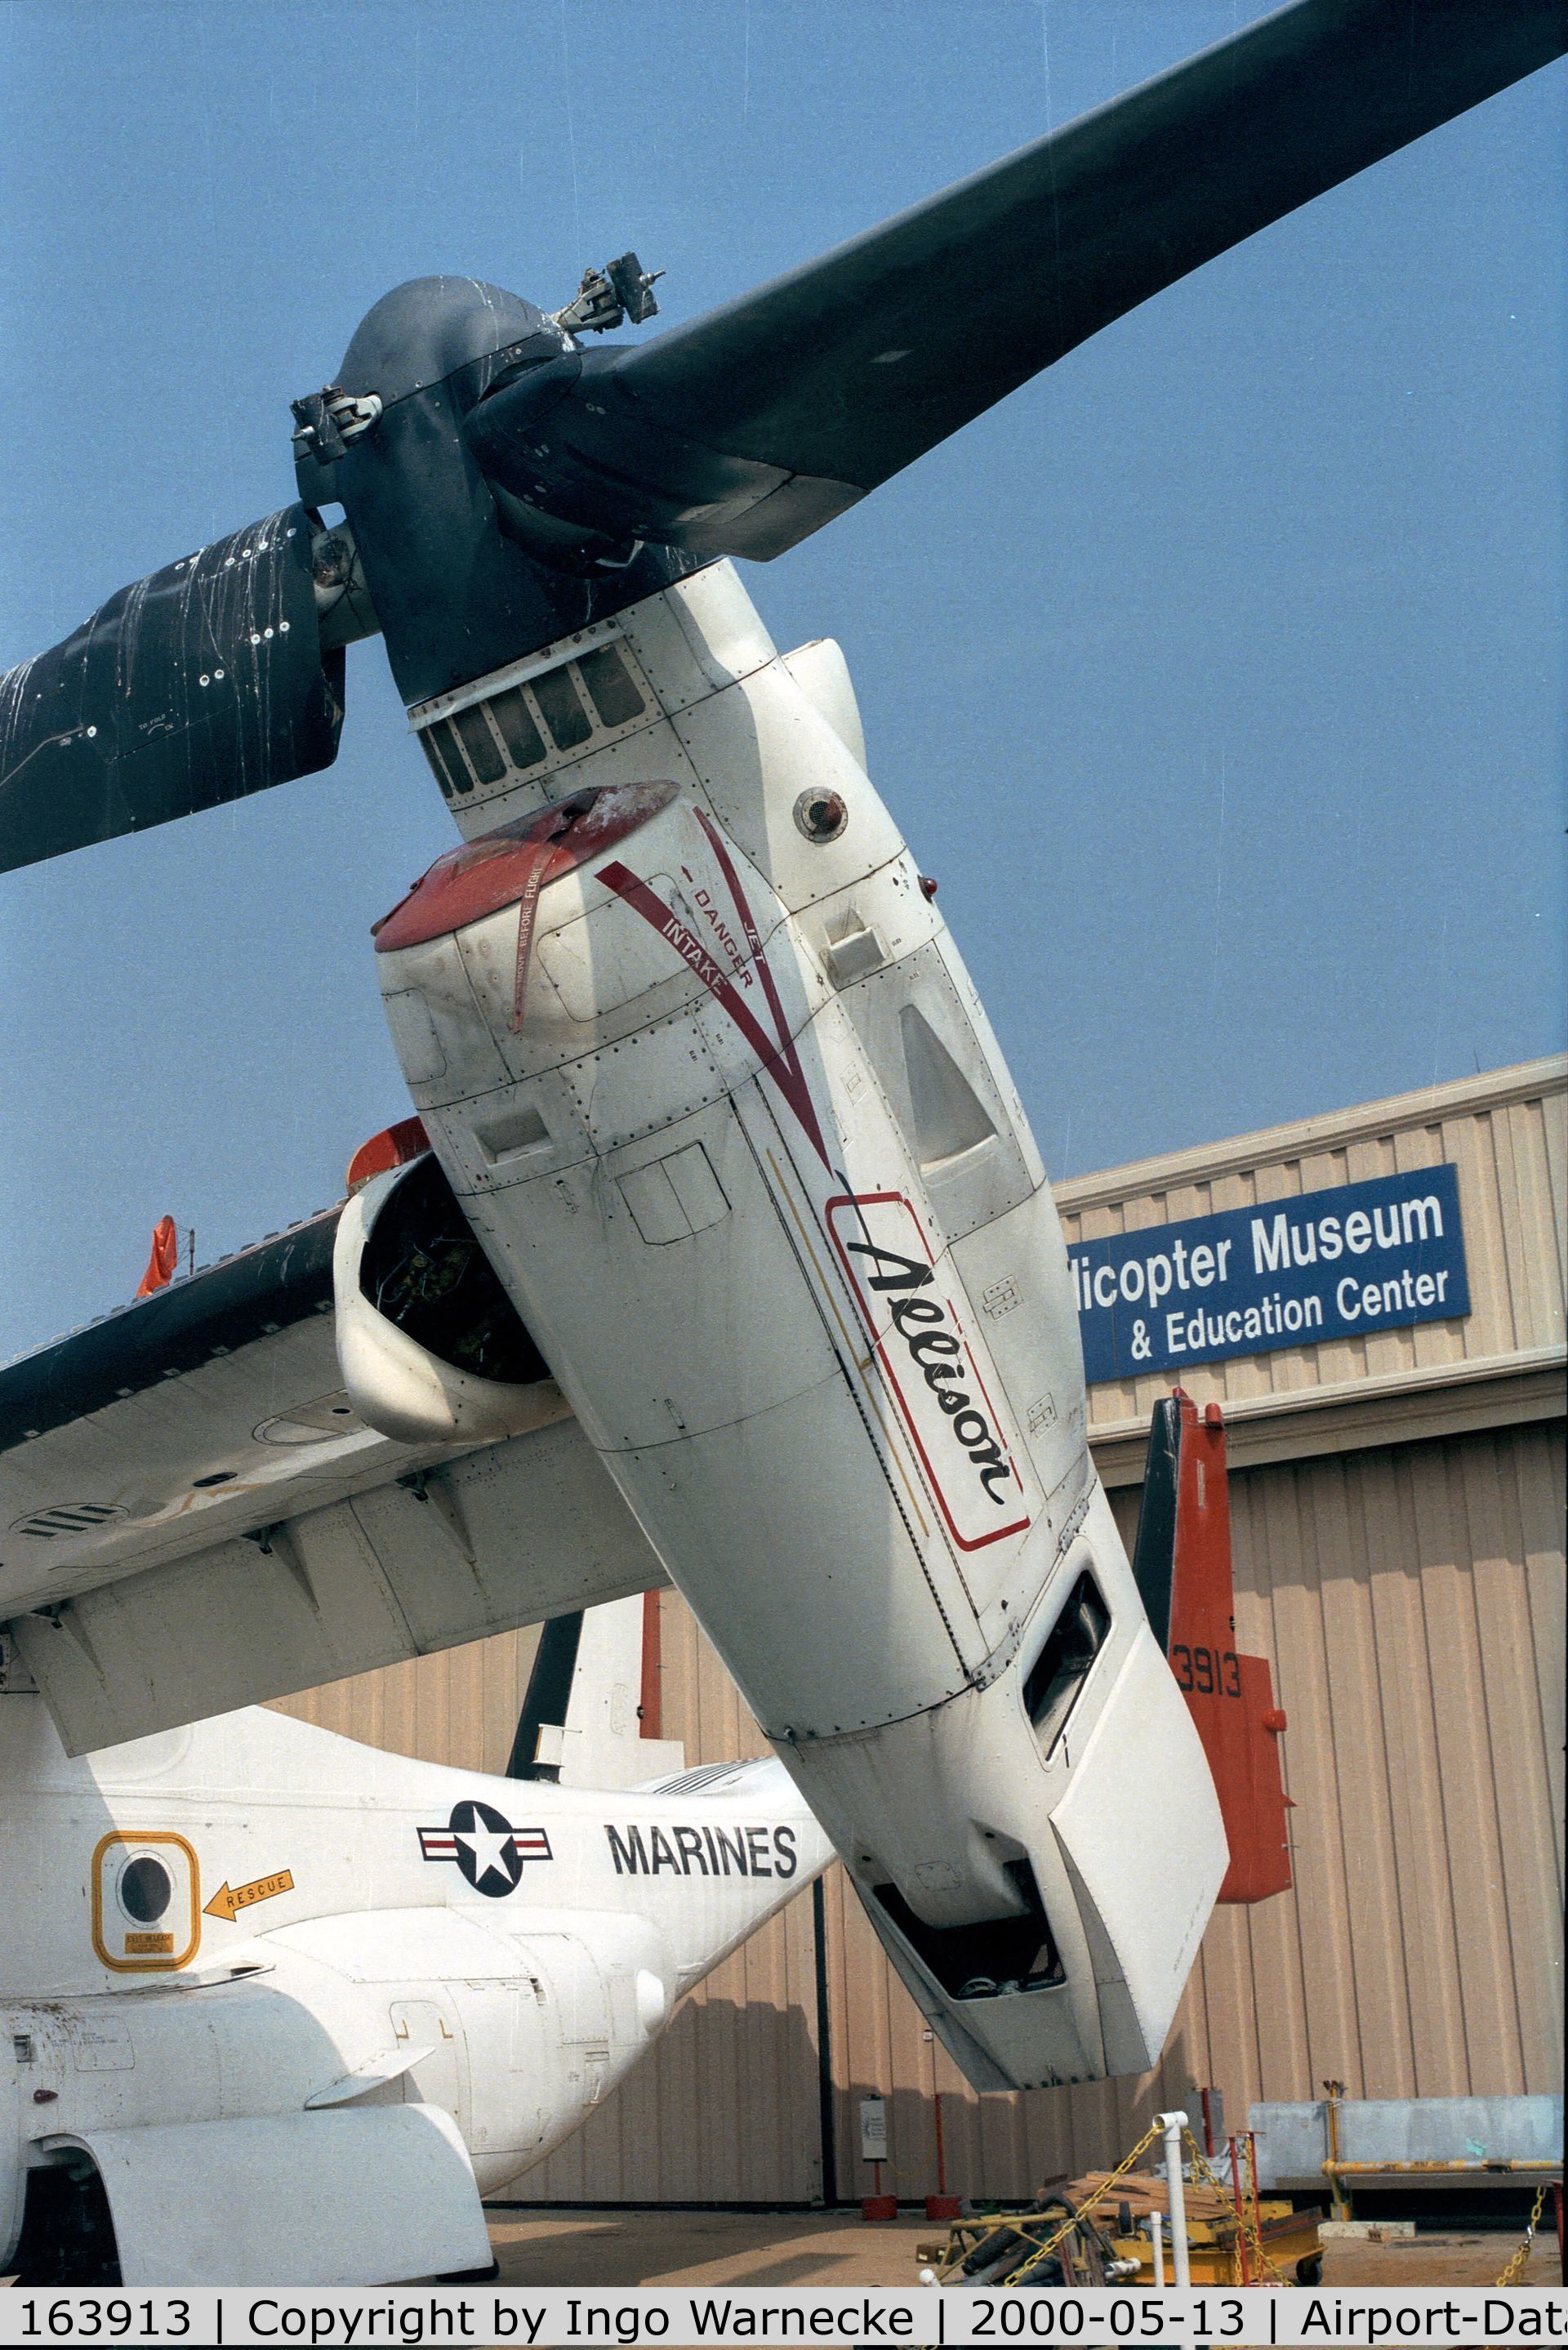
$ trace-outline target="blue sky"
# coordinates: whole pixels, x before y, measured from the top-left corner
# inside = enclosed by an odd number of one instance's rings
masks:
[[[787,557],[742,570],[780,645],[836,634],[857,675],[875,776],[929,871],[1007,1050],[1053,1173],[1084,1170],[1556,1049],[1563,1044],[1562,494],[1564,68],[1558,65],[1324,199],[1126,318]],[[440,268],[485,276],[554,307],[588,264],[635,244],[672,320],[696,313],[1059,123],[1262,12],[1202,0],[564,0],[84,6],[13,0],[0,14],[0,338],[9,433],[0,505],[0,668],[58,639],[118,586],[291,498],[288,399],[330,378],[359,316],[391,284]],[[325,777],[0,881],[1,1357],[129,1295],[158,1214],[173,1211],[205,1260],[332,1200],[357,1142],[407,1107],[379,1013],[368,929],[452,836],[374,642],[352,649],[343,755]],[[1012,290],[977,287],[976,331],[1004,325]]]

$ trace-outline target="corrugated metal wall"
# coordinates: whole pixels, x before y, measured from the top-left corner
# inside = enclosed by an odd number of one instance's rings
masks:
[[[1568,1082],[1561,1058],[1392,1099],[1360,1110],[1241,1138],[1227,1145],[1070,1180],[1054,1188],[1069,1243],[1272,1201],[1349,1182],[1449,1162],[1456,1166],[1473,1300],[1469,1315],[1196,1367],[1185,1380],[1197,1399],[1231,1403],[1345,1382],[1449,1373],[1454,1367],[1563,1352],[1568,1260]],[[1090,1435],[1118,1422],[1147,1423],[1153,1404],[1171,1385],[1165,1374],[1096,1386],[1090,1392]]]
[[[538,1636],[537,1627],[530,1627],[348,1679],[277,1702],[277,1710],[364,1742],[427,1761],[493,1773],[504,1773]]]
[[[895,2185],[908,2198],[934,2186],[931,2087],[942,2090],[950,2180],[966,2192],[1002,2195],[1116,2158],[1160,2107],[1213,2082],[1237,2117],[1252,2098],[1306,2099],[1331,2074],[1371,2097],[1547,2091],[1561,2085],[1564,1449],[1558,1415],[1372,1448],[1342,1418],[1313,1453],[1232,1475],[1239,1645],[1270,1656],[1286,1714],[1295,1889],[1255,1909],[1217,1912],[1158,2074],[1095,2087],[977,2099],[925,2033],[839,1870],[827,1880],[825,1903],[837,2183],[845,2198],[862,2191],[856,2099],[875,2090],[888,2098]],[[1561,1062],[1512,1072],[1060,1188],[1070,1232],[1128,1229],[1450,1158],[1459,1166],[1474,1308],[1469,1320],[1218,1366],[1189,1377],[1193,1394],[1240,1402],[1358,1379],[1417,1389],[1458,1365],[1535,1366],[1562,1345],[1568,1071]],[[568,2146],[510,2191],[522,2199],[582,2202],[807,2201],[822,2193],[815,1940],[806,1895],[695,1992],[642,2068]],[[523,1633],[292,1700],[286,1709],[359,1738],[471,1767],[503,1768],[535,1638]],[[762,1751],[756,1728],[682,1603],[664,1595],[664,1735],[683,1738],[691,1762]],[[1164,1380],[1095,1389],[1091,1424],[1105,1442],[1146,1416]],[[1113,1496],[1127,1536],[1137,1522],[1137,1488],[1122,1482]]]
[[[1561,1981],[1563,1449],[1560,1429],[1533,1427],[1266,1469],[1236,1480],[1239,1639],[1271,1655],[1290,1727],[1284,1742],[1295,1889],[1256,1908],[1222,1911],[1210,1929],[1189,2008],[1194,2051],[1236,2100],[1309,2098],[1325,2076],[1343,2077],[1355,2095],[1393,2097],[1549,2092],[1562,2081]]]

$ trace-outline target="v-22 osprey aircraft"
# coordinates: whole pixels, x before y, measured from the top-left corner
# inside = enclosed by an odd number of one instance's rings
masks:
[[[775,557],[1097,329],[1241,238],[1563,53],[1563,0],[1294,0],[1212,49],[815,262],[643,344],[588,339],[653,315],[652,278],[627,254],[557,312],[461,276],[416,280],[372,307],[330,385],[295,402],[297,503],[118,594],[69,639],[0,680],[0,858],[20,866],[316,771],[336,755],[347,641],[379,629],[417,737],[463,837],[375,927],[375,963],[417,1117],[361,1158],[348,1205],[14,1368],[0,1399],[13,1491],[0,1609],[72,1752],[669,1579],[687,1597],[852,1877],[896,1970],[971,2082],[996,2090],[1138,2072],[1156,2061],[1231,1856],[1213,1777],[1090,1461],[1077,1318],[1057,1221],[1027,1119],[932,890],[874,785],[845,660],[831,641],[778,653],[729,559]],[[976,321],[977,284],[1009,287],[1004,329]]]

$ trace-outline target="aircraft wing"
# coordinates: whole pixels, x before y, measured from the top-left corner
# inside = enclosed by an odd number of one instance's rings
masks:
[[[134,1303],[0,1370],[0,1627],[45,1694],[70,1752],[81,1752],[663,1584],[656,1557],[531,1347],[514,1367],[535,1373],[510,1385],[512,1434],[398,1440],[368,1426],[345,1386],[337,1355],[334,1260],[345,1208],[342,1204]]]

